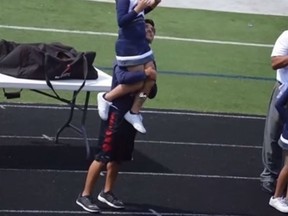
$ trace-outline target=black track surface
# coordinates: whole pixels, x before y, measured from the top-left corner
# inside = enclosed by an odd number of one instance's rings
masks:
[[[218,115],[188,112],[147,110],[144,114],[144,122],[148,131],[146,135],[138,135],[135,148],[134,161],[124,164],[114,192],[125,202],[127,208],[122,211],[115,211],[100,204],[103,215],[242,215],[261,216],[282,215],[268,205],[270,195],[262,192],[259,183],[259,174],[262,170],[261,157],[261,150],[264,118],[255,116]],[[68,116],[68,107],[2,104],[0,111],[0,215],[88,215],[75,202],[76,197],[83,187],[86,171],[91,161],[86,159],[86,154],[82,138],[72,130],[66,129],[62,135],[58,145],[42,136],[54,137],[57,130],[64,122]],[[87,122],[87,132],[92,146],[97,142],[98,126],[99,119],[96,108],[88,111]],[[105,179],[102,175],[95,188],[95,196],[99,193]],[[76,125],[80,117],[79,112],[75,112]]]

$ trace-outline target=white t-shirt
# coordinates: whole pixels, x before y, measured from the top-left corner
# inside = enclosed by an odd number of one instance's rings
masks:
[[[283,56],[288,55],[288,30],[286,30],[280,35],[276,41],[272,51],[271,57],[278,56]],[[276,79],[282,83],[288,83],[288,66],[287,66],[283,68],[277,69],[277,72]]]

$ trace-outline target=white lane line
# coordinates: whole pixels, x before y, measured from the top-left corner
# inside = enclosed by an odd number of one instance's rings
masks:
[[[204,146],[215,147],[232,148],[239,148],[256,149],[262,149],[262,146],[257,146],[245,145],[229,144],[211,143],[204,143],[186,142],[179,142],[161,141],[156,141],[136,140],[136,144],[137,142],[142,143],[151,143],[155,145],[156,144],[173,145],[178,145],[195,146],[199,146],[203,147]]]
[[[210,143],[206,143],[186,142],[177,142],[169,141],[143,140],[137,140],[134,142],[143,144],[147,143],[155,145],[155,144],[160,145],[164,145],[193,146],[199,146],[203,147],[204,146],[213,147],[232,148],[238,148],[257,149],[262,149],[262,146],[241,145],[234,144],[230,144]],[[50,141],[54,141],[54,138],[44,134],[41,136],[26,136],[6,135],[0,135],[0,140],[1,138],[6,139],[45,139]],[[59,139],[66,140],[83,140],[83,138],[71,137],[62,137]],[[89,141],[98,141],[98,138],[88,138]]]
[[[22,26],[4,25],[0,25],[0,28],[17,30],[36,31],[48,32],[61,33],[82,34],[90,35],[107,36],[111,36],[116,37],[117,35],[116,33],[102,32],[86,31],[74,30],[60,29],[48,28],[30,27]],[[246,46],[271,48],[274,45],[268,44],[247,43],[239,42],[224,41],[212,40],[195,39],[189,38],[183,38],[164,36],[157,36],[154,38],[159,39],[166,40],[181,41],[190,42],[203,43],[218,44],[229,45]]]
[[[156,210],[150,209],[149,210],[153,215],[158,216],[162,216],[162,214],[155,211]]]
[[[197,116],[214,117],[224,118],[241,119],[261,120],[265,120],[265,117],[261,116],[257,116],[241,115],[242,114],[236,115],[229,114],[211,113],[202,113],[182,111],[173,111],[157,110],[153,111],[155,110],[150,111],[148,110],[144,111],[146,110],[140,112],[149,113],[173,115],[180,115]]]
[[[54,138],[44,134],[43,133],[41,138],[43,138],[49,141],[54,141]]]
[[[57,211],[41,210],[10,210],[6,209],[8,210],[2,209],[4,210],[0,210],[0,213],[10,213],[25,214],[29,213],[30,214],[81,214],[85,213],[89,214],[88,212],[80,211]]]
[[[189,174],[185,174],[167,173],[161,173],[143,172],[119,172],[119,175],[137,175],[142,176],[140,175],[151,176],[156,176],[175,177],[180,177],[197,178],[201,178],[220,179],[224,179],[243,180],[255,180],[259,181],[261,179],[258,177],[253,177],[235,176],[231,176],[213,175],[207,175]],[[107,171],[103,172],[104,173]]]
[[[15,139],[46,139],[50,141],[54,141],[54,138],[51,137],[47,135],[43,134],[41,135],[43,136],[20,136],[14,135],[16,136],[12,135],[0,135],[0,138]],[[83,140],[83,138],[69,137],[61,137],[61,139],[66,140]],[[96,139],[90,138],[87,139],[90,140],[99,140],[95,138]]]
[[[204,113],[196,112],[190,111],[192,112],[184,111],[178,111],[180,110],[175,111],[157,110],[144,110],[141,112],[146,113],[158,114],[173,115],[179,115],[198,116],[213,117],[238,119],[242,119],[261,120],[265,120],[265,117],[263,116],[241,115],[242,114],[236,115],[227,114],[213,113]],[[47,109],[65,110],[71,108],[67,106],[54,106],[44,105],[38,106],[40,105],[14,104],[3,104],[1,105],[5,107],[18,108],[22,108]],[[89,107],[89,110],[93,110],[94,111],[98,110],[97,108]]]
[[[223,179],[242,180],[250,180],[255,181],[255,180],[259,181],[260,177],[237,176],[215,175],[185,174],[169,173],[165,173],[145,172],[119,172],[119,175],[129,175],[148,176],[157,177],[161,176],[168,177],[177,177],[196,178],[200,178],[219,179]],[[41,169],[18,169],[0,168],[0,172],[3,171],[3,172],[7,171],[20,172],[31,172],[52,173],[73,173],[82,174],[87,173],[87,171],[79,170],[61,170]],[[101,171],[100,175],[104,176],[106,175],[106,171]]]
[[[43,214],[66,214],[81,215],[86,214],[88,215],[92,214],[85,211],[76,211],[54,210],[56,211],[48,210],[18,210],[2,209],[1,211],[0,209],[0,213],[7,213],[28,214],[38,214],[36,215]],[[229,215],[224,214],[218,215],[220,214],[205,214],[183,213],[179,213],[175,212],[175,213],[164,212],[162,213],[158,213],[157,216],[159,215],[164,216],[236,216],[238,215],[233,215],[229,214]],[[101,211],[101,214],[108,215],[148,215],[155,216],[154,212],[136,212],[130,211],[132,212],[124,211]]]

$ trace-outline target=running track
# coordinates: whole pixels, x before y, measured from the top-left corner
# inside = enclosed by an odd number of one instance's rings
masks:
[[[126,204],[127,208],[123,211],[117,211],[103,206],[102,215],[137,215],[174,216],[183,215],[200,216],[257,215],[261,216],[282,215],[267,205],[270,196],[261,191],[258,176],[262,169],[261,160],[261,146],[264,123],[264,118],[260,116],[250,116],[228,115],[173,111],[146,110],[144,114],[145,124],[148,130],[148,135],[138,135],[133,162],[124,164],[120,174],[115,192]],[[67,107],[56,106],[0,104],[0,215],[38,215],[42,216],[51,215],[88,215],[74,203],[83,186],[86,171],[90,161],[85,159],[85,150],[82,139],[74,131],[66,130],[61,140],[61,144],[54,144],[49,138],[54,136],[57,130],[67,118]],[[95,107],[88,111],[87,129],[91,144],[95,144],[97,140],[98,125],[99,119]],[[102,187],[105,173],[104,172],[95,189],[95,196]],[[76,112],[76,123],[79,117]]]

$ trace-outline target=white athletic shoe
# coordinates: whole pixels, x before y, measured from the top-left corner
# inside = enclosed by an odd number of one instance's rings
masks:
[[[129,110],[125,115],[124,117],[128,122],[132,124],[135,129],[141,133],[145,134],[146,132],[146,130],[142,122],[142,118],[141,114],[132,114]]]
[[[279,211],[283,213],[288,213],[288,204],[286,199],[282,197],[277,197],[275,198],[272,196],[269,201],[269,205],[273,207]]]
[[[105,92],[101,92],[97,95],[98,111],[99,115],[102,120],[107,120],[108,118],[109,108],[112,103],[113,102],[110,102],[106,100],[105,100],[103,96],[104,96]]]

